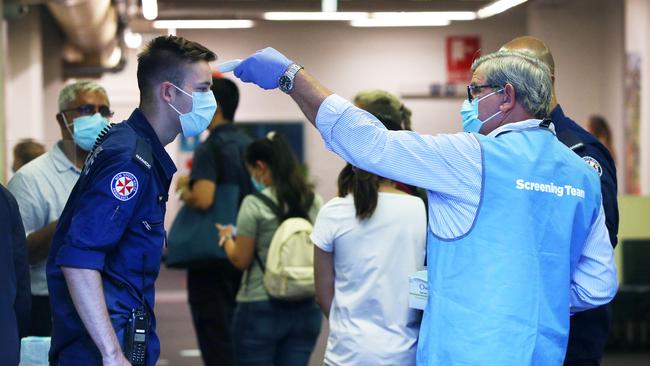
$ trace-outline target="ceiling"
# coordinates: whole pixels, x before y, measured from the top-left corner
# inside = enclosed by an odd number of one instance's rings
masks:
[[[272,11],[321,11],[321,0],[158,0],[158,19],[207,19],[251,17],[260,18],[262,13]],[[492,2],[494,0],[338,0],[338,11],[360,11],[369,12],[392,11],[476,11],[481,7]]]

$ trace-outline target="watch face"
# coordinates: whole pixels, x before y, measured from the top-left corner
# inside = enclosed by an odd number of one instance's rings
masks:
[[[289,91],[291,88],[293,83],[292,79],[288,77],[285,75],[284,75],[280,77],[279,82],[279,88],[284,91]]]

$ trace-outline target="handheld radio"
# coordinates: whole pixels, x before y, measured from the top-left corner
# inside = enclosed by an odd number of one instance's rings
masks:
[[[125,356],[133,366],[145,366],[146,347],[148,338],[148,328],[149,320],[146,312],[140,309],[134,310],[131,313],[125,334],[125,338],[124,343],[125,347],[124,352]]]
[[[149,334],[149,326],[150,322],[148,314],[146,310],[144,298],[145,276],[145,261],[146,257],[143,254],[142,274],[141,307],[138,309],[133,309],[129,318],[126,330],[124,334],[124,354],[128,361],[134,366],[145,366],[146,351]]]

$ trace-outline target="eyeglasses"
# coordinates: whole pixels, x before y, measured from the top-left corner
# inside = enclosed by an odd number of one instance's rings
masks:
[[[75,111],[81,115],[92,115],[98,112],[102,116],[108,118],[112,117],[114,113],[109,107],[105,105],[100,105],[86,104],[73,108],[60,111],[63,113]]]
[[[471,85],[467,85],[467,90],[468,102],[472,102],[475,97],[479,94],[483,88],[487,88],[487,87],[495,89],[501,89],[504,87],[499,85],[483,84],[484,85],[469,84]]]

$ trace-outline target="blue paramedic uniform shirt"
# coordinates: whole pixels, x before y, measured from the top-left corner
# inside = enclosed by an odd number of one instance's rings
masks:
[[[558,138],[562,142],[589,164],[600,176],[603,206],[611,246],[616,247],[619,222],[619,217],[617,201],[617,190],[616,167],[608,149],[593,136],[571,119],[565,115],[559,104],[552,111],[550,116],[555,126]],[[611,313],[606,304],[593,309],[578,313],[571,317],[570,330],[565,365],[581,364],[589,360],[599,364],[607,342],[611,320]]]
[[[159,341],[155,333],[154,300],[154,284],[159,272],[161,256],[166,234],[163,226],[169,187],[176,168],[151,126],[140,110],[136,109],[127,121],[112,126],[111,130],[101,136],[87,160],[79,180],[75,186],[59,220],[47,263],[47,277],[53,316],[53,335],[50,358],[56,365],[101,365],[101,355],[84,326],[73,304],[61,267],[92,269],[100,272],[108,311],[119,341],[123,343],[124,331],[132,309],[144,307],[150,316],[151,324],[146,356],[147,365],[155,365],[160,351]]]
[[[557,105],[551,113],[550,117],[554,124],[558,139],[570,148],[598,172],[601,182],[601,188],[607,228],[609,233],[611,246],[615,247],[618,242],[617,236],[619,223],[619,216],[617,200],[617,187],[616,168],[612,157],[607,148],[592,135],[581,127],[574,121],[565,115],[560,105]]]

